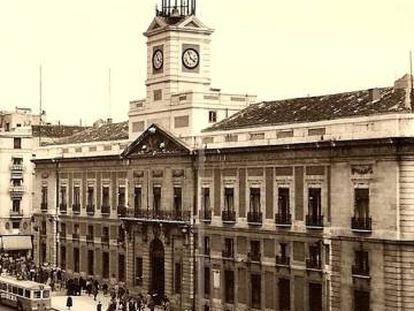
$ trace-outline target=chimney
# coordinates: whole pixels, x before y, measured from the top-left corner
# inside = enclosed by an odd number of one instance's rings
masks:
[[[107,120],[107,124],[112,124],[113,123],[113,119],[112,118],[108,118]]]
[[[381,94],[379,89],[378,88],[368,89],[369,95],[369,99],[371,102],[375,102],[381,100]]]
[[[406,108],[411,109],[413,108],[412,105],[411,99],[413,90],[413,76],[409,74],[405,74],[403,77],[395,81],[394,86],[394,91],[400,90],[404,90],[405,92],[405,104]]]

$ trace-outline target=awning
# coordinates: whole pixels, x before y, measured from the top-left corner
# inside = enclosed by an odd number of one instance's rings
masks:
[[[2,236],[1,241],[2,239],[2,249],[7,251],[10,250],[28,250],[32,249],[32,241],[31,236],[28,236],[17,235],[13,236]]]

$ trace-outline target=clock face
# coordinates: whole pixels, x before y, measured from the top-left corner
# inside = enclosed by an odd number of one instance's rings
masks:
[[[163,52],[160,50],[156,50],[153,55],[153,60],[152,58],[153,64],[154,69],[159,70],[162,68],[163,64]]]
[[[199,64],[200,59],[199,54],[196,50],[192,48],[187,48],[183,53],[182,57],[183,65],[188,69],[192,69],[196,68]]]

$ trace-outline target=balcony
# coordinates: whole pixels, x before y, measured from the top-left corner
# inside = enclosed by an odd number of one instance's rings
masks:
[[[306,260],[306,267],[308,270],[315,271],[321,271],[322,269],[322,263],[320,258],[309,258],[307,259]]]
[[[353,231],[360,232],[365,232],[370,233],[372,230],[372,218],[370,217],[366,218],[362,217],[352,217],[351,222],[351,227]]]
[[[199,213],[200,220],[205,223],[211,223],[212,217],[212,211],[207,209],[203,209],[205,210],[200,210]]]
[[[108,205],[102,205],[101,208],[101,215],[105,217],[109,217],[110,215],[110,206]]]
[[[118,247],[125,247],[125,241],[126,243],[125,237],[118,237],[117,241]]]
[[[286,256],[276,256],[276,265],[278,266],[289,267],[290,265],[290,257]]]
[[[263,218],[262,212],[258,212],[252,211],[254,212],[248,212],[247,215],[247,221],[249,225],[254,226],[261,226],[263,221],[262,216]]]
[[[94,242],[94,236],[92,235],[86,235],[86,242],[89,244],[93,244]]]
[[[234,224],[236,221],[236,212],[231,210],[223,210],[222,213],[222,219],[223,223],[228,224]]]
[[[61,214],[66,214],[67,212],[67,204],[63,203],[59,204],[59,210]]]
[[[87,205],[86,208],[86,212],[88,216],[93,216],[95,213],[95,205]]]
[[[41,212],[47,212],[48,210],[48,206],[47,202],[42,202],[40,208]]]
[[[140,221],[157,222],[189,222],[191,219],[191,211],[183,211],[179,210],[173,211],[154,210],[132,209],[126,209],[126,217],[135,219]]]
[[[355,265],[353,265],[352,268],[352,276],[358,278],[370,279],[370,271],[369,266]]]
[[[72,236],[72,240],[77,241],[79,241],[80,237],[81,236],[77,233],[73,233]]]
[[[323,215],[313,214],[309,214],[311,215],[306,215],[306,226],[310,229],[322,229],[324,225],[323,222]]]
[[[10,218],[14,219],[18,219],[23,217],[23,212],[20,208],[19,210],[10,210]]]
[[[11,174],[11,178],[14,179],[21,179],[23,178],[23,174],[24,168],[22,164],[12,164],[10,167]]]
[[[260,262],[261,260],[261,254],[257,252],[249,252],[248,255],[248,259],[252,262]]]
[[[24,186],[16,186],[12,185],[11,187],[10,185],[10,194],[13,199],[18,199],[23,197],[25,191]]]
[[[59,239],[64,242],[65,240],[66,242],[66,232],[61,232],[59,236]]]
[[[120,205],[117,207],[117,211],[118,217],[126,217],[127,211],[127,207],[124,205]]]
[[[72,207],[72,212],[75,214],[80,214],[81,210],[80,204],[73,204]]]
[[[102,236],[101,239],[101,243],[107,245],[109,245],[109,236]]]
[[[233,260],[235,258],[234,253],[235,252],[231,249],[226,249],[228,250],[223,250],[222,253],[222,258],[225,259]]]
[[[283,213],[276,213],[275,216],[275,222],[277,227],[291,227],[292,223],[292,218],[291,214],[281,212]]]

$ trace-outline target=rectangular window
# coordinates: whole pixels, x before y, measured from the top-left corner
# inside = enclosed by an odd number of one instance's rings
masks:
[[[353,268],[353,274],[364,275],[369,275],[369,254],[367,251],[359,250],[355,252],[355,265]]]
[[[289,188],[279,187],[278,190],[278,211],[280,215],[288,215],[290,212],[290,197]]]
[[[256,309],[261,309],[261,275],[259,274],[252,274],[251,277],[251,295],[252,307]]]
[[[105,207],[109,207],[110,205],[110,195],[109,186],[103,186],[102,189],[102,206]]]
[[[313,129],[308,129],[308,136],[322,136],[326,134],[326,129],[324,128],[315,128]]]
[[[88,250],[88,275],[93,276],[94,274],[94,251],[92,250]]]
[[[215,111],[209,111],[209,123],[213,123],[217,122],[217,112]]]
[[[237,142],[238,140],[238,136],[234,134],[226,134],[225,137],[225,142]]]
[[[209,267],[205,267],[204,270],[204,294],[205,298],[209,298],[210,296],[210,269]]]
[[[159,213],[161,210],[161,187],[157,186],[154,186],[153,189],[153,209],[154,213]]]
[[[182,275],[182,270],[181,263],[175,263],[175,283],[174,290],[175,294],[179,294],[181,293]]]
[[[235,287],[234,278],[234,271],[230,270],[225,270],[224,273],[224,280],[225,298],[225,302],[231,304],[235,303],[234,302],[234,285]]]
[[[185,128],[189,126],[189,116],[178,116],[174,118],[174,122],[175,128]]]
[[[177,216],[178,216],[181,214],[182,208],[182,188],[180,187],[174,187],[174,191],[173,196],[174,194],[174,203],[173,201],[174,206],[174,210]]]
[[[75,248],[73,249],[74,263],[74,271],[75,273],[79,273],[79,248]]]
[[[369,291],[358,290],[354,290],[354,306],[353,310],[360,311],[369,311],[371,310],[370,305],[370,295]]]
[[[60,231],[60,236],[62,237],[66,237],[66,225],[65,223],[61,223],[60,226],[61,230]]]
[[[19,200],[13,200],[12,203],[12,209],[13,213],[18,213],[16,214],[20,213],[20,205],[21,201]]]
[[[141,210],[142,198],[142,191],[141,187],[135,187],[134,192],[134,208],[135,212]]]
[[[12,224],[12,229],[19,229],[20,227],[20,222],[18,221],[13,221]]]
[[[319,188],[309,188],[308,195],[308,197],[309,215],[317,217],[322,215],[321,204],[321,189]]]
[[[60,249],[60,268],[64,270],[66,269],[66,248],[65,246],[61,246]]]
[[[208,236],[204,237],[204,255],[205,255],[209,256],[210,254],[210,240]]]
[[[107,252],[103,252],[102,255],[102,266],[103,264],[102,271],[103,277],[104,279],[108,279],[109,277],[109,253]]]
[[[253,261],[260,261],[261,257],[261,248],[260,241],[255,240],[251,240],[250,243],[250,259]]]
[[[364,189],[357,188],[354,192],[355,196],[355,217],[359,219],[365,219],[369,218],[369,190],[368,188]]]
[[[261,209],[261,203],[260,201],[261,197],[260,192],[260,188],[250,188],[250,212],[257,213],[257,214],[260,213]]]
[[[126,193],[125,187],[119,187],[118,190],[118,206],[120,207],[124,207],[126,204],[126,195],[125,191]]]
[[[43,208],[44,206],[46,210],[47,209],[48,197],[48,187],[44,185],[43,187],[42,185],[41,196],[41,202]]]
[[[73,204],[76,206],[80,206],[80,200],[81,202],[80,195],[80,188],[79,186],[75,186],[73,189]]]
[[[121,254],[119,254],[118,259],[118,278],[120,282],[125,282],[125,255]]]
[[[21,149],[22,147],[22,139],[20,138],[14,138],[14,149]]]
[[[65,208],[67,207],[67,187],[65,186],[61,186],[60,190],[61,200],[61,206]]]
[[[234,240],[230,238],[225,238],[224,241],[224,250],[223,257],[228,258],[234,258]]]
[[[234,188],[232,188],[226,187],[224,190],[224,196],[225,194],[224,203],[224,207],[225,211],[234,211]]]
[[[209,211],[210,209],[210,189],[208,188],[202,188],[202,204],[204,211]]]
[[[294,131],[292,130],[278,130],[276,133],[277,138],[279,139],[286,138],[290,138],[294,136]]]
[[[154,90],[153,93],[154,97],[154,101],[158,101],[162,100],[162,90],[160,89],[158,90]]]
[[[87,202],[88,206],[91,206],[91,208],[94,204],[94,187],[92,186],[88,186],[87,195]]]
[[[104,226],[103,228],[102,226],[102,240],[105,242],[109,242],[109,227]]]
[[[94,237],[94,226],[92,225],[88,225],[88,227],[87,240],[92,241],[93,241]]]
[[[280,255],[282,258],[286,258],[289,257],[288,251],[288,247],[287,243],[281,243],[279,244],[280,246]]]
[[[322,305],[322,288],[321,284],[317,283],[309,283],[309,311],[318,311],[323,310]]]
[[[143,282],[143,261],[142,257],[137,257],[135,260],[135,286],[142,286]]]
[[[291,310],[290,305],[290,280],[281,278],[278,283],[279,295],[279,310],[281,310],[286,311]]]
[[[250,140],[261,140],[265,139],[265,133],[251,133],[250,136]]]

